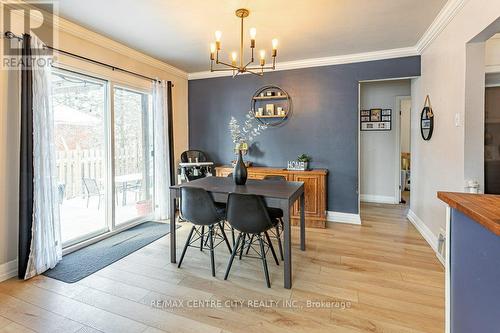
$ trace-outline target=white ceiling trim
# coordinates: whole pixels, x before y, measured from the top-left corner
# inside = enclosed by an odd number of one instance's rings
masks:
[[[276,71],[287,70],[315,67],[334,65],[353,63],[380,60],[412,56],[419,55],[415,47],[409,47],[407,48],[401,48],[386,50],[361,53],[345,55],[326,57],[305,59],[293,61],[282,62],[276,63]],[[213,72],[207,71],[203,71],[201,72],[188,73],[188,80],[193,80],[217,77],[232,76],[232,71]]]
[[[444,29],[451,20],[456,16],[467,0],[449,0],[441,10],[432,23],[414,47],[401,48],[395,49],[345,55],[320,58],[305,59],[294,61],[283,62],[277,63],[277,70],[284,70],[334,65],[361,62],[388,59],[409,56],[420,55]],[[188,74],[188,80],[193,80],[217,77],[232,76],[231,72],[217,72],[203,71]]]
[[[187,72],[159,60],[106,37],[59,17],[55,22],[54,26],[61,30],[110,50],[127,56],[138,61],[185,79],[188,77]]]
[[[90,42],[99,46],[129,57],[133,59],[161,70],[184,79],[187,79],[188,73],[182,70],[157,59],[111,39],[58,16],[54,14],[52,15],[44,15],[44,19],[50,20],[56,30],[63,31],[74,36]],[[16,6],[22,5],[26,7],[34,10],[30,12],[33,19],[39,19],[35,11],[45,12],[42,9],[33,7],[31,4],[23,2],[16,2]]]
[[[304,59],[277,63],[277,70],[285,70],[342,64],[370,61],[387,59],[417,55],[421,54],[444,29],[465,4],[468,0],[448,0],[427,30],[422,36],[415,46],[411,47],[344,55],[318,58]],[[125,55],[179,77],[191,80],[225,76],[232,76],[231,72],[214,72],[206,71],[189,73],[113,40],[103,36],[65,19],[54,15],[54,26],[75,36],[91,42],[111,50]]]
[[[422,54],[425,49],[431,44],[444,29],[448,24],[456,15],[464,5],[467,0],[448,0],[447,2],[438,14],[432,23],[419,40],[416,45],[416,48],[419,54]]]
[[[486,74],[496,73],[500,73],[500,65],[488,65],[490,66],[486,66],[485,71]]]

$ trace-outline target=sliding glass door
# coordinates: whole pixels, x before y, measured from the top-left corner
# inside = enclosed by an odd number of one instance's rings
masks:
[[[106,118],[108,84],[104,81],[90,77],[69,72],[55,71],[52,76],[52,80],[56,158],[58,182],[57,186],[60,206],[60,216],[62,224],[62,239],[65,244],[72,243],[108,231],[108,226],[106,206],[106,197],[109,192],[107,184],[107,128],[108,122]]]
[[[146,92],[118,87],[111,82],[86,75],[63,70],[54,70],[52,76],[53,99],[58,187],[63,245],[67,247],[147,218],[152,214],[154,186],[153,176],[151,95]]]
[[[153,149],[152,134],[151,104],[150,95],[120,87],[114,87],[114,162],[115,200],[115,224],[119,225],[135,219],[149,215],[152,211],[152,180],[153,172],[152,153]]]

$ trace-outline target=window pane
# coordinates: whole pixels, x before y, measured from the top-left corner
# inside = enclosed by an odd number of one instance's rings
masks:
[[[151,156],[152,148],[151,114],[150,109],[150,95],[121,88],[114,88],[114,128],[115,176],[115,223],[119,224],[127,222],[133,219],[149,215],[152,211],[153,204],[152,199],[152,175],[153,165]]]
[[[107,231],[105,198],[107,190],[106,185],[106,121],[105,117],[107,86],[106,82],[64,71],[54,71],[52,75],[53,102],[55,127],[56,161],[58,173],[58,188],[61,217],[62,240],[66,245],[76,240],[82,240],[96,234]]]

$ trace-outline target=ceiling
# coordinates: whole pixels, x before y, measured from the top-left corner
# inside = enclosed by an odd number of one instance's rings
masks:
[[[245,23],[245,39],[251,26],[257,28],[257,49],[266,48],[269,54],[272,38],[279,38],[278,61],[286,61],[342,55],[414,46],[445,4],[446,0],[254,0],[62,0],[58,1],[60,16],[168,63],[189,73],[209,70],[209,44],[214,38],[214,31],[222,30],[222,59],[228,59],[230,52],[239,50],[239,21],[233,13],[238,8],[248,8],[251,12]]]

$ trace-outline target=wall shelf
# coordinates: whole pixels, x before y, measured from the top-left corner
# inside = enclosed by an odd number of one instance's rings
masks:
[[[252,98],[255,100],[274,100],[287,99],[288,97],[289,96],[285,96],[281,95],[283,96],[256,96]]]
[[[271,126],[273,127],[282,125],[291,116],[292,106],[290,95],[286,91],[279,87],[274,85],[267,85],[257,90],[253,95],[251,99],[251,109],[255,118],[261,123],[267,126]],[[262,108],[263,112],[259,114],[258,109],[262,107],[264,101],[270,101],[270,103],[265,104],[266,108]],[[271,114],[267,114],[267,104],[272,104],[273,112],[268,112]],[[277,107],[283,108],[284,114],[277,114]],[[274,96],[266,96],[266,92],[272,92]]]
[[[275,115],[269,115],[257,116],[256,114],[255,118],[282,118],[285,116]]]

